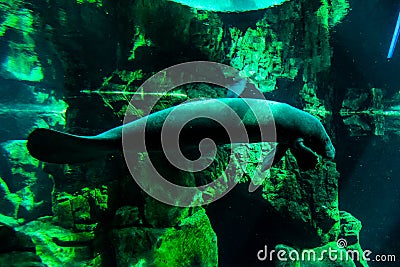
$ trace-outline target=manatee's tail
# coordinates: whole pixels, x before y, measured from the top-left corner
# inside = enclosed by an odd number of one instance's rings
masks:
[[[103,157],[108,153],[117,151],[121,144],[117,144],[115,141],[100,139],[96,139],[96,137],[89,137],[73,135],[52,130],[39,128],[31,133],[28,138],[27,147],[31,155],[41,161],[52,163],[66,164],[67,163],[79,163],[88,161]]]

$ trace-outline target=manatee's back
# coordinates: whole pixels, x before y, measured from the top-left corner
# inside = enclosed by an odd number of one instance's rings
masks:
[[[36,128],[29,136],[28,139],[27,147],[31,155],[41,161],[52,163],[66,164],[67,163],[78,163],[85,162],[102,157],[111,152],[116,151],[121,144],[116,144],[116,141],[101,140],[91,137],[80,136],[63,133],[58,131],[40,128]]]

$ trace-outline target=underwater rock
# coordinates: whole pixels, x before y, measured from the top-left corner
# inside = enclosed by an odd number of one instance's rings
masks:
[[[24,139],[31,129],[36,126],[50,126],[65,125],[64,113],[66,108],[65,102],[60,99],[60,95],[56,96],[63,84],[63,72],[61,68],[57,52],[52,42],[48,42],[50,38],[48,28],[42,21],[42,17],[37,14],[37,2],[20,0],[10,1],[0,2],[0,37],[1,57],[0,74],[2,102],[0,106],[0,123],[4,126],[0,130],[0,142],[7,140]]]
[[[134,226],[143,225],[143,224],[138,207],[128,206],[123,206],[117,210],[114,216],[113,223],[113,227],[118,228],[126,228],[132,226]]]
[[[219,258],[224,264],[233,266],[238,265],[258,266],[262,264],[256,258],[257,251],[267,245],[271,250],[278,244],[289,244],[294,247],[306,248],[322,246],[330,242],[336,241],[340,231],[340,221],[338,203],[338,182],[339,174],[336,170],[335,164],[329,161],[321,161],[316,168],[308,171],[299,171],[296,160],[288,151],[285,156],[276,166],[265,172],[261,188],[253,192],[249,193],[249,183],[265,151],[259,144],[252,144],[247,148],[235,150],[233,154],[233,162],[244,171],[243,177],[237,177],[239,184],[221,199],[209,205],[207,212],[219,239]],[[223,162],[227,162],[222,156],[219,160],[223,169]]]
[[[363,251],[360,241],[360,233],[362,226],[361,221],[359,220],[349,213],[345,211],[340,211],[340,216],[341,230],[339,238],[345,241],[345,246],[347,250],[358,251],[359,255],[362,255]],[[365,267],[369,266],[367,260],[360,256],[358,261],[361,266]],[[367,258],[371,254],[366,254]]]
[[[6,216],[11,216],[9,217],[16,218],[17,216],[19,204],[23,201],[22,200],[19,196],[15,194],[10,192],[6,183],[0,178],[0,213]]]
[[[114,7],[118,12],[118,20],[125,19],[130,22],[114,25],[114,21],[94,21],[90,23],[99,24],[99,29],[106,27],[124,27],[118,37],[118,63],[122,65],[127,69],[110,71],[111,75],[96,73],[98,77],[82,76],[77,77],[72,75],[66,81],[72,85],[67,87],[74,94],[85,94],[92,100],[87,103],[97,109],[103,108],[103,104],[98,100],[102,100],[108,109],[110,116],[124,117],[128,102],[131,98],[135,99],[132,113],[140,116],[143,112],[141,107],[146,104],[147,98],[152,98],[150,94],[135,94],[139,87],[154,71],[179,63],[195,60],[207,60],[220,62],[225,61],[227,42],[224,38],[224,26],[218,15],[213,13],[196,11],[165,0],[153,0],[151,1],[137,1],[129,8],[122,10],[118,5]],[[69,62],[69,56],[64,59],[72,73],[83,72],[80,68],[94,69],[100,67],[92,67],[87,64],[94,64],[93,59],[83,50],[74,51],[73,58],[78,56],[76,65]],[[187,100],[188,95],[178,90],[175,92],[171,92],[161,99],[153,110],[158,110],[162,107],[166,108]],[[96,123],[96,120],[104,120],[104,113],[102,118],[94,119],[92,114],[82,114],[81,106],[86,100],[80,97],[76,99],[69,99],[71,109],[67,110],[71,117],[80,117],[89,116],[89,123]],[[60,50],[68,50],[64,53],[70,54],[69,45],[71,41],[67,44],[62,43],[63,37],[58,35]],[[94,83],[94,81],[103,80],[90,88],[81,90],[85,83]],[[90,127],[86,121],[85,128],[100,128],[105,126],[100,124]],[[107,64],[107,68],[114,67],[115,63],[107,61],[102,64]],[[209,94],[203,96],[211,97],[218,90],[212,89]],[[104,44],[102,52],[112,48]],[[225,93],[219,90],[218,94],[221,98]],[[94,39],[101,37],[101,32],[97,34]],[[157,87],[151,93],[157,94]],[[90,75],[96,74],[88,70]],[[77,16],[74,12],[70,16]],[[115,50],[108,53],[114,54]],[[98,42],[104,42],[103,38]],[[104,66],[100,66],[104,72]],[[78,83],[83,83],[80,87]]]
[[[352,215],[349,213],[344,211],[340,211],[340,215],[341,219],[340,221],[341,225],[341,237],[345,238],[347,242],[347,245],[353,245],[359,243],[359,235],[362,228],[362,226],[361,221],[360,221]]]
[[[15,231],[15,229],[9,226],[4,225],[1,221],[0,226],[0,237],[2,241],[0,248],[0,253],[3,253],[11,251],[29,251],[34,252],[35,248],[34,244],[28,236],[23,233]]]
[[[1,85],[0,92],[2,100],[0,106],[0,162],[1,178],[0,189],[1,193],[0,206],[0,222],[15,228],[27,221],[34,220],[42,216],[51,214],[53,182],[52,177],[43,171],[43,165],[28,155],[25,149],[26,144],[24,140],[29,132],[35,127],[57,127],[62,128],[65,123],[65,112],[68,106],[61,98],[60,89],[63,85],[63,74],[57,52],[51,40],[52,27],[42,22],[41,9],[42,1],[5,0],[0,2],[0,44],[1,50],[0,79]],[[28,246],[22,245],[18,247],[7,248],[7,253],[0,254],[0,266],[45,266],[35,252],[35,246]],[[17,237],[10,239],[10,244],[24,234],[17,231]]]
[[[305,109],[315,115],[325,114],[323,106],[324,102],[320,100],[321,95],[317,95],[317,91],[322,91],[328,96],[331,88],[320,88],[320,80],[329,69],[332,51],[329,42],[331,28],[340,22],[349,11],[349,4],[347,0],[338,1],[290,1],[281,6],[266,10],[264,16],[254,25],[243,30],[235,27],[228,28],[231,41],[230,50],[228,57],[232,66],[242,71],[246,76],[250,77],[263,93],[279,90],[277,79],[292,81],[301,81],[302,84],[294,83],[291,88],[284,89],[298,90],[302,86],[301,95],[305,104]],[[286,98],[277,100],[286,102]]]
[[[268,239],[272,236],[277,240],[306,247],[314,247],[335,240],[340,233],[340,222],[338,204],[338,184],[339,174],[336,169],[336,164],[329,161],[321,161],[314,169],[307,171],[300,171],[293,155],[288,151],[285,157],[275,166],[264,173],[264,179],[258,193],[238,193],[237,199],[240,196],[250,203],[257,200],[266,224],[272,224],[263,233]],[[248,183],[253,176],[257,166],[267,150],[266,144],[251,144],[245,149],[236,149],[233,155],[233,162],[244,171],[243,177],[238,177],[239,183]],[[275,219],[267,219],[272,217]]]
[[[399,116],[400,118],[400,100],[399,93],[390,98],[385,99],[385,93],[382,89],[376,88],[372,88],[368,90],[356,88],[348,88],[339,113],[342,117],[344,123],[348,128],[350,136],[364,136],[372,134],[379,136],[386,136],[391,134],[400,135],[399,127],[400,123]]]
[[[57,201],[54,205],[53,209],[54,213],[54,217],[55,215],[59,224],[59,225],[65,228],[69,228],[69,229],[74,227],[74,220],[73,211],[69,199],[63,199],[65,198],[60,199],[60,196],[58,196],[56,201]]]
[[[153,227],[157,228],[161,228],[170,227],[176,225],[180,221],[187,216],[189,212],[189,208],[184,208],[171,206],[160,202],[150,197],[145,197],[146,200],[144,208],[144,213],[146,222],[150,224]]]
[[[79,225],[89,225],[93,224],[93,222],[90,211],[90,207],[89,200],[81,195],[72,196],[64,194],[57,196],[56,202],[53,207],[54,213],[60,226],[67,228],[75,228]]]
[[[205,213],[204,209],[200,209],[190,216],[182,220],[177,227],[169,229],[167,232],[158,239],[155,251],[155,261],[156,265],[161,266],[218,266],[218,255],[217,238]]]
[[[136,64],[148,72],[150,66],[158,70],[179,63],[195,60],[205,60],[220,61],[225,59],[225,46],[223,41],[224,33],[223,24],[219,16],[210,12],[197,11],[181,5],[169,2],[165,0],[150,0],[152,1],[137,2],[131,15],[134,19],[135,27],[135,41],[130,60],[135,59]]]
[[[11,227],[1,224],[0,225],[0,238],[2,241],[0,247],[0,266],[9,266],[44,267],[46,266],[36,254],[35,246],[30,237],[21,232],[16,231]],[[2,218],[0,221],[2,222]]]
[[[115,251],[115,256],[116,266],[133,266],[137,265],[148,266],[153,266],[154,258],[154,246],[159,238],[167,229],[132,227],[117,229],[112,230],[110,234],[110,238]]]
[[[211,227],[210,223],[204,209],[200,208],[191,215],[181,220],[175,227],[161,228],[144,228],[132,227],[112,230],[112,241],[116,256],[117,262],[117,266],[125,266],[139,264],[146,266],[217,266],[218,259],[217,238]]]
[[[35,246],[36,254],[46,266],[99,266],[99,260],[94,253],[92,246],[95,237],[93,232],[75,232],[55,225],[51,222],[51,218],[42,218],[42,219],[25,224],[16,228],[16,231],[29,236]]]
[[[53,206],[54,215],[57,219],[57,224],[65,228],[73,229],[81,231],[90,231],[94,229],[98,222],[100,222],[104,216],[108,216],[111,212],[109,204],[109,198],[115,195],[112,193],[113,187],[112,185],[105,185],[100,188],[84,188],[72,195],[65,192],[61,192],[57,194],[55,202]]]
[[[21,218],[17,219],[14,218],[0,213],[0,224],[5,225],[11,227],[15,227],[21,225],[23,222],[24,224],[24,219]]]
[[[7,170],[8,172],[2,174],[4,183],[2,183],[4,192],[8,195],[3,197],[13,202],[15,207],[15,218],[23,218],[27,220],[32,220],[42,216],[51,214],[51,205],[52,199],[53,181],[51,177],[41,169],[41,163],[30,156],[26,149],[26,141],[20,140],[12,140],[0,144],[1,153],[0,156],[1,160],[0,162],[1,170]],[[0,207],[0,212],[6,215],[12,216],[11,212],[1,209],[10,209],[10,205]]]
[[[280,168],[272,168],[269,176],[265,181],[263,189],[263,195],[267,202],[271,205],[273,210],[279,214],[285,220],[299,229],[304,229],[307,233],[307,237],[295,238],[287,236],[282,238],[299,246],[310,247],[336,240],[340,230],[339,225],[338,192],[338,183],[339,173],[337,172],[335,163],[329,162],[325,162],[317,169],[305,172],[297,170],[295,159],[287,152],[285,165]]]
[[[0,237],[4,240],[11,240],[3,244],[4,248],[0,247],[0,262],[10,263],[11,255],[21,255],[21,264],[25,262],[29,266],[101,266],[110,262],[115,262],[115,266],[127,266],[131,264],[147,264],[151,266],[192,266],[192,262],[199,266],[217,266],[217,250],[216,237],[207,217],[202,209],[183,219],[175,227],[157,228],[143,227],[140,222],[134,223],[137,218],[137,208],[131,207],[126,207],[118,210],[114,218],[113,228],[103,234],[92,231],[73,230],[54,225],[60,223],[49,217],[30,222],[14,228],[8,227],[0,227]],[[111,253],[107,247],[107,243],[111,244],[116,253]],[[33,259],[44,264],[38,265],[33,264]],[[17,241],[22,238],[25,249],[21,247],[22,241]],[[74,202],[80,202],[81,198],[77,198]],[[16,240],[15,235],[22,236]],[[183,261],[187,265],[180,265]],[[14,249],[19,252],[12,252]],[[137,225],[132,228],[132,224]]]
[[[0,3],[2,14],[1,14],[4,19],[0,26],[0,36],[9,38],[14,35],[14,38],[8,41],[7,59],[0,67],[0,77],[8,79],[14,79],[33,82],[40,82],[43,78],[43,72],[41,64],[38,58],[38,54],[35,50],[35,41],[34,37],[35,33],[34,27],[35,19],[34,13],[32,10],[23,7],[23,1],[16,1],[11,3]]]
[[[22,84],[20,82],[4,81],[0,79],[2,86],[0,89],[0,93],[5,94],[0,105],[0,122],[3,126],[0,130],[0,143],[9,140],[24,140],[31,130],[38,127],[43,127],[47,128],[51,127],[62,129],[65,124],[65,113],[68,107],[65,101],[55,96],[56,92],[53,90],[48,90],[40,86],[34,86]]]
[[[273,30],[269,29],[260,22],[258,27],[255,29],[249,28],[246,32],[242,33],[239,29],[233,28],[231,30],[232,45],[230,49],[230,56],[231,60],[230,64],[235,68],[240,70],[243,74],[251,79],[258,87],[263,92],[269,92],[275,90],[276,78],[285,78],[294,79],[298,72],[296,64],[296,59],[289,60],[285,62],[282,62],[282,41],[278,41],[278,35]],[[284,70],[288,70],[288,73],[284,73]],[[284,52],[289,54],[289,51]]]
[[[3,253],[5,254],[0,254],[0,266],[9,266],[28,267],[48,267],[48,265],[44,264],[38,256],[33,252],[25,252],[11,251],[13,252]]]
[[[361,230],[361,222],[349,213],[344,211],[340,211],[340,219],[341,229],[337,241],[328,242],[325,245],[313,248],[307,248],[301,247],[296,249],[285,245],[280,244],[275,247],[275,257],[279,251],[282,251],[280,260],[279,257],[276,262],[277,267],[283,266],[287,267],[304,266],[320,266],[337,267],[335,266],[351,267],[360,266],[367,267],[368,265],[367,261],[363,258],[364,253],[359,242],[359,234]],[[369,253],[364,255],[368,257]]]
[[[39,168],[40,162],[34,158],[30,156],[28,151],[26,148],[26,141],[20,140],[11,140],[1,144],[1,155],[3,159],[3,166],[2,171],[6,170],[10,171],[7,176],[12,175],[12,177],[4,177],[5,182],[8,184],[10,191],[16,191],[20,190],[28,185],[35,183],[38,178],[35,173]],[[43,171],[41,175],[44,175]]]

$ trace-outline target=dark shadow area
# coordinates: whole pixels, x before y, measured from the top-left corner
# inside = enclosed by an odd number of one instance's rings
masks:
[[[352,136],[339,115],[335,115],[336,141],[337,156],[336,160],[338,169],[341,174],[340,183],[339,201],[341,210],[349,211],[361,221],[363,225],[360,242],[363,248],[373,251],[373,255],[380,254],[395,254],[400,255],[400,249],[394,244],[398,243],[399,233],[395,226],[399,221],[396,208],[400,201],[400,183],[397,178],[400,167],[397,162],[400,155],[398,147],[400,137],[387,134],[383,136]],[[335,89],[334,106],[335,114],[339,112],[347,88],[356,88],[368,91],[372,88],[381,88],[385,93],[385,99],[389,100],[399,90],[400,78],[398,74],[400,69],[400,48],[398,43],[392,59],[388,60],[387,55],[398,15],[400,5],[398,1],[370,1],[350,0],[352,10],[342,23],[335,27],[331,40],[333,50],[331,80]],[[382,266],[382,263],[370,262],[370,266]],[[384,266],[396,266],[385,261]]]
[[[317,246],[319,240],[311,240],[309,233],[312,229],[304,229],[295,223],[288,223],[288,219],[283,217],[274,211],[272,207],[264,200],[261,194],[263,190],[259,189],[252,193],[248,192],[248,183],[243,183],[238,185],[224,197],[209,205],[206,209],[211,222],[212,226],[218,237],[219,259],[219,266],[223,267],[230,266],[275,266],[274,262],[276,254],[272,253],[274,261],[270,261],[269,256],[272,250],[274,250],[276,245],[283,244],[290,246]],[[258,259],[257,254],[260,250],[264,250],[267,245],[268,260],[262,261]]]

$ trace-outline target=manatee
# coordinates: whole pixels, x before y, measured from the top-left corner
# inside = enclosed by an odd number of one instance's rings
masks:
[[[185,124],[179,133],[179,145],[184,148],[198,147],[200,141],[209,138],[217,145],[254,142],[277,142],[275,157],[268,155],[263,163],[264,169],[279,161],[284,155],[288,148],[292,151],[302,169],[314,168],[318,161],[318,154],[327,159],[333,159],[335,155],[335,150],[329,137],[323,126],[317,118],[306,112],[298,109],[287,104],[263,99],[241,98],[222,98],[220,99],[207,99],[188,102],[166,109],[151,114],[94,136],[80,136],[48,129],[38,128],[32,131],[28,138],[27,147],[31,155],[41,161],[61,164],[80,163],[103,157],[110,153],[115,153],[123,150],[122,141],[123,137],[129,139],[129,149],[133,152],[144,152],[142,146],[138,145],[137,151],[134,144],[146,138],[146,151],[163,151],[163,145],[160,137],[167,121],[171,131]],[[236,134],[242,127],[246,130],[246,134]],[[188,118],[195,118],[188,122]]]

